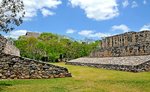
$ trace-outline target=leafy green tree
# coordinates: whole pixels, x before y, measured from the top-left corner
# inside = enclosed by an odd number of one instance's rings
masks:
[[[26,36],[19,37],[19,39],[15,41],[16,46],[21,50],[21,55],[26,57],[35,59],[40,60],[54,62],[68,60],[74,59],[76,58],[88,56],[91,52],[93,50],[98,46],[99,42],[99,41],[91,43],[87,42],[80,42],[69,39],[67,37],[54,34],[50,33],[42,33],[39,38],[29,37],[24,37]]]
[[[58,39],[58,36],[54,34],[50,33],[42,33],[39,38],[40,40],[44,41],[48,41],[52,39]]]

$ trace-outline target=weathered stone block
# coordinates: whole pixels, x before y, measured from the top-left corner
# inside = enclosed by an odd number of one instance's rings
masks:
[[[12,42],[7,40],[7,39],[0,35],[0,53],[11,54],[11,55],[20,56],[20,50],[14,46]]]

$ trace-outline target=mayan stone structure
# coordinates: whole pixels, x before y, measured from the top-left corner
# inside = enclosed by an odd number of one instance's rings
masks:
[[[25,37],[33,37],[38,38],[40,35],[40,33],[32,32],[27,32],[25,35]]]
[[[146,55],[150,55],[150,31],[148,31],[144,30],[146,31],[136,32],[128,32],[123,34],[111,36],[112,37],[107,37],[104,39],[103,39],[101,44],[100,45],[101,49],[96,50],[91,53],[90,56],[91,57],[113,57],[130,56],[135,56]]]
[[[150,31],[142,31],[140,32],[128,32],[123,34],[111,36],[112,37],[107,37],[104,39],[103,39],[101,44],[100,45],[101,48],[94,51],[90,54],[90,57],[79,58],[74,60],[69,61],[65,64],[77,65],[82,66],[87,66],[91,67],[107,69],[114,70],[124,71],[133,72],[137,72],[150,71]]]
[[[3,53],[17,56],[20,56],[20,50],[14,46],[12,41],[7,40],[7,39],[0,35],[0,52],[4,52]]]
[[[4,37],[0,35],[0,79],[40,79],[45,78],[43,79],[54,78],[71,77],[71,72],[70,74],[67,68],[57,66],[42,62],[43,61],[38,61],[22,57],[18,56],[20,55],[20,53],[16,47],[5,38]]]

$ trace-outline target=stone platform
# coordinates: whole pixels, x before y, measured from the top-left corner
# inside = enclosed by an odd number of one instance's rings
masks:
[[[87,57],[83,58],[79,58],[74,60],[68,61],[66,64],[78,65],[83,66],[87,66],[99,68],[110,69],[117,70],[126,71],[135,72],[150,71],[150,55],[147,55],[143,56],[134,56],[118,57],[113,57],[97,58],[91,58]]]
[[[57,66],[50,64],[39,61],[34,60],[30,59],[17,56],[10,55],[8,54],[0,53],[0,79],[43,79],[56,78],[71,77],[71,73],[69,73],[68,69],[63,67]]]

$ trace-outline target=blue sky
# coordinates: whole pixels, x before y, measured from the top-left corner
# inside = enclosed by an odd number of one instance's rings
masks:
[[[21,35],[25,34],[27,31],[38,32],[49,32],[58,34],[65,35],[72,37],[76,39],[82,39],[86,38],[99,39],[102,37],[104,37],[112,35],[126,32],[131,31],[137,31],[146,30],[150,29],[150,0],[23,0],[25,5],[26,16],[22,25],[18,27],[13,31],[8,34],[7,35],[7,36],[16,38]]]

